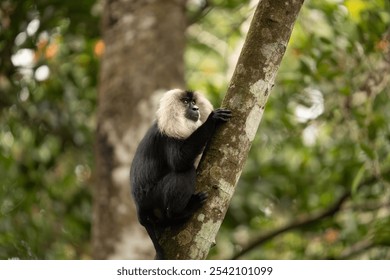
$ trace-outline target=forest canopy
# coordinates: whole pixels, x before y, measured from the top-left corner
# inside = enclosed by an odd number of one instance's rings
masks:
[[[307,0],[302,8],[256,137],[230,207],[209,258],[288,259],[390,259],[390,254],[390,175],[390,98],[390,4],[384,0]],[[101,1],[5,0],[0,3],[0,195],[0,259],[91,259],[92,190],[94,165],[93,152],[96,123],[99,62],[105,47],[100,34],[102,7]],[[256,1],[221,1],[213,0],[202,10],[203,1],[189,1],[187,14],[190,23],[186,31],[185,71],[187,88],[204,91],[217,107],[228,85],[244,40]]]

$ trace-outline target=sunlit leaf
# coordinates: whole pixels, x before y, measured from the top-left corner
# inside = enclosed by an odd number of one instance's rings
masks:
[[[354,196],[356,194],[364,176],[365,172],[366,169],[364,163],[359,170],[357,172],[352,182],[351,188],[351,192]]]
[[[356,21],[359,21],[361,12],[368,7],[369,1],[359,0],[346,0],[345,3],[345,5],[347,8],[351,18]]]

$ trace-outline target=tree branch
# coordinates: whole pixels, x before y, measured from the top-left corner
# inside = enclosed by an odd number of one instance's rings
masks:
[[[328,208],[320,212],[313,214],[309,215],[305,215],[300,217],[286,225],[259,236],[238,253],[231,258],[233,259],[237,259],[246,254],[257,247],[274,238],[286,232],[306,226],[323,220],[323,219],[334,216],[341,208],[345,201],[350,198],[351,194],[348,190],[335,202]]]
[[[286,225],[261,235],[249,244],[243,249],[232,257],[232,259],[237,259],[246,254],[250,251],[270,240],[286,232],[306,226],[315,223],[320,222],[328,217],[332,217],[341,210],[343,205],[347,200],[351,198],[352,194],[350,190],[343,193],[334,203],[327,208],[317,213],[308,215],[304,215],[300,217]],[[370,185],[381,179],[375,176],[371,176],[359,184],[357,190],[361,189],[363,186]],[[390,172],[390,170],[385,172]]]
[[[374,247],[375,247],[375,243],[371,240],[362,240],[352,245],[351,247],[347,248],[342,252],[338,258],[339,259],[350,259],[355,256]]]
[[[205,259],[211,246],[215,243],[215,237],[224,218],[232,196],[260,122],[269,95],[273,86],[276,74],[290,38],[293,26],[304,0],[261,0],[257,7],[243,48],[222,106],[231,109],[233,113],[233,118],[217,132],[202,160],[198,169],[197,186],[197,191],[206,191],[209,195],[207,202],[182,229],[167,231],[160,240],[168,259]]]
[[[204,17],[210,12],[213,7],[208,0],[205,0],[201,6],[199,8],[188,20],[187,26],[189,26],[197,22]]]

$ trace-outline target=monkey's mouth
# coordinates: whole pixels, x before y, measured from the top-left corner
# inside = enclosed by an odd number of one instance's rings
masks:
[[[200,115],[198,110],[194,111],[196,110],[187,110],[186,113],[185,117],[188,119],[193,121],[196,122],[199,120]]]

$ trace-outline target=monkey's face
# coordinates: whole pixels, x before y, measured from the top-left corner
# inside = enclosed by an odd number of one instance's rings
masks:
[[[174,90],[167,91],[161,99],[160,102],[159,108],[156,113],[156,120],[160,132],[170,137],[177,139],[185,139],[191,135],[195,130],[205,122],[210,114],[214,110],[211,104],[201,93],[190,91],[186,91],[178,89],[172,89]]]
[[[181,100],[185,109],[184,109],[185,111],[184,116],[188,119],[192,121],[196,122],[198,121],[200,116],[199,112],[199,108],[196,104],[196,100],[192,98],[188,97],[185,97]]]
[[[194,92],[190,91],[182,91],[179,98],[182,108],[183,106],[184,112],[184,117],[189,120],[196,122],[199,120],[200,114],[198,105],[196,103],[196,95]]]

